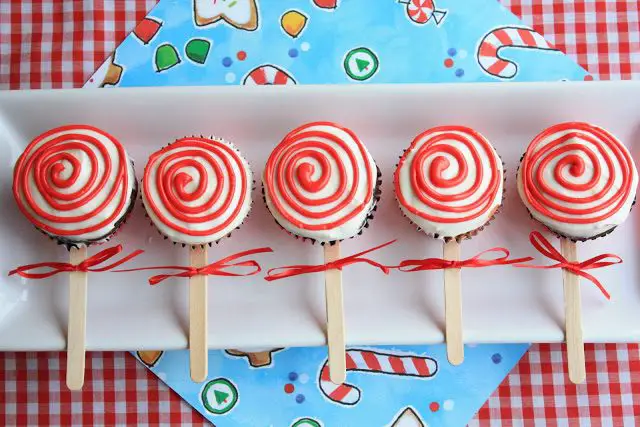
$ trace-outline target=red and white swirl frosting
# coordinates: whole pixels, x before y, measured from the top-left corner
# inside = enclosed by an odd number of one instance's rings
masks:
[[[316,122],[304,125],[290,132],[269,156],[264,173],[263,180],[267,206],[279,224],[291,233],[323,242],[339,240],[352,237],[360,231],[375,202],[374,197],[377,175],[375,162],[362,143],[351,130],[328,122]]]
[[[627,148],[612,135],[603,129],[586,123],[562,123],[548,128],[533,139],[526,151],[518,171],[518,189],[520,196],[534,218],[563,235],[576,238],[590,238],[605,232],[622,223],[628,216],[636,194],[638,175],[634,162]]]
[[[442,238],[459,236],[470,232],[481,227],[489,221],[502,202],[504,177],[502,163],[497,153],[490,143],[480,134],[472,129],[460,126],[443,126],[430,129],[417,136],[402,156],[397,167],[394,177],[395,192],[401,208],[407,217],[425,232]]]
[[[39,136],[28,145],[14,167],[13,193],[19,209],[35,226],[52,236],[79,243],[100,240],[109,236],[115,230],[116,224],[126,213],[132,202],[132,193],[135,187],[135,175],[130,161],[122,145],[112,136],[99,129],[84,125],[71,125],[52,129]]]
[[[199,245],[214,242],[227,235],[242,223],[250,210],[253,178],[248,164],[233,145],[225,141],[196,137],[188,137],[176,141],[151,155],[145,168],[142,186],[143,199],[148,215],[160,232],[176,242],[192,245]]]

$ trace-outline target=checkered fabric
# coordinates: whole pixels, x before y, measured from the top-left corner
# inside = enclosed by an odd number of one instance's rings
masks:
[[[0,89],[79,88],[113,51],[157,2],[157,0],[0,0]]]
[[[0,425],[5,426],[109,426],[208,425],[205,419],[132,357],[129,353],[91,352],[87,353],[85,384],[81,391],[69,391],[65,385],[66,365],[66,354],[54,352],[40,353],[0,353]]]
[[[69,392],[64,384],[65,353],[0,353],[0,425],[154,425],[205,424],[204,419],[126,353],[92,353],[88,354],[85,388],[79,392]],[[638,345],[586,345],[587,381],[577,386],[568,382],[565,346],[554,344],[533,346],[471,421],[470,426],[640,426],[640,351]],[[0,89],[80,87],[125,36],[157,1],[153,0],[0,0]],[[640,6],[638,0],[500,0],[503,4],[599,79],[640,79]]]
[[[485,426],[570,426],[636,427],[640,424],[640,353],[638,345],[588,344],[585,348],[587,378],[583,384],[575,385],[570,382],[567,375],[566,346],[558,344],[539,344],[533,346],[493,394],[470,423],[468,427]]]
[[[636,79],[640,78],[640,6],[638,0],[501,0],[500,2],[526,23],[545,36],[545,38],[573,59],[600,80]]]

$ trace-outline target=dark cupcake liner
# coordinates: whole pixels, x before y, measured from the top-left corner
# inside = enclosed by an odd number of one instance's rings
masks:
[[[559,238],[568,239],[574,242],[584,242],[601,238],[606,236],[612,233],[617,227],[617,225],[612,227],[597,235],[587,238],[579,238],[566,235],[543,222],[538,220],[532,215],[531,211],[526,204],[522,202],[525,207],[526,208],[530,218],[537,223],[541,224],[542,226],[557,237]],[[526,153],[521,156],[517,169],[516,167],[516,186],[517,184],[517,178],[519,170]],[[637,197],[635,196],[630,209],[630,213],[632,211],[637,201]]]
[[[502,199],[499,205],[494,210],[492,214],[486,222],[479,227],[466,233],[451,237],[452,236],[443,236],[438,233],[428,233],[406,215],[400,206],[400,203],[396,193],[395,195],[398,207],[403,216],[413,225],[415,226],[417,230],[425,234],[426,236],[441,240],[447,243],[453,240],[457,241],[459,243],[464,240],[468,240],[474,237],[481,232],[493,222],[498,214],[502,211],[507,193],[506,188],[507,169],[505,164],[500,155],[497,154],[502,164],[503,174],[503,190]],[[403,155],[407,150],[403,150]],[[396,170],[398,166],[396,163]],[[398,157],[402,159],[402,156]]]
[[[376,163],[376,184],[373,191],[373,202],[359,230],[355,235],[348,238],[349,239],[362,235],[365,228],[368,228],[375,215],[382,192],[381,188],[382,184],[382,175],[380,170]],[[345,239],[334,240],[326,242],[320,242],[315,239],[298,235],[288,230],[279,223],[276,218],[272,215],[277,225],[288,234],[303,241],[309,241],[313,244],[317,243],[323,246],[326,244],[332,246]],[[264,183],[262,183],[262,198],[265,205],[271,214],[271,212],[267,203],[265,194]]]
[[[175,241],[170,237],[161,232],[161,231],[153,222],[148,214],[142,195],[142,190],[140,193],[140,202],[144,208],[145,216],[149,221],[150,225],[155,228],[158,233],[165,240],[171,241],[172,245],[180,245],[184,248],[189,246],[193,249],[200,247],[201,248],[212,247],[214,243],[217,245],[221,241],[232,236],[233,232],[240,229],[244,223],[251,215],[253,207],[253,197],[251,200],[248,213],[240,224],[230,232],[217,240],[206,243],[193,245]],[[185,138],[194,137],[206,138],[212,140],[229,144],[233,150],[248,164],[253,175],[253,169],[251,169],[251,165],[234,144],[224,139],[219,137],[199,135],[192,135]],[[253,178],[251,193],[255,192],[256,186],[256,182]],[[162,149],[173,144],[174,143],[169,143],[160,148]]]
[[[120,228],[124,225],[134,209],[139,189],[138,183],[136,179],[134,179],[133,187],[129,201],[129,206],[123,215],[116,221],[112,230],[99,238],[87,240],[73,240],[67,239],[61,236],[53,235],[35,226],[36,229],[48,237],[59,245],[65,246],[67,250],[74,248],[79,248],[82,246],[89,246],[106,242],[113,238]],[[131,160],[131,166],[134,167],[134,162]]]

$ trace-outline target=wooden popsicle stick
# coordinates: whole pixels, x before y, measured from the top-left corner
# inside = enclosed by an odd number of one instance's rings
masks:
[[[85,362],[86,319],[87,305],[87,296],[88,274],[85,272],[70,272],[69,277],[69,306],[67,348],[67,362],[66,381],[67,387],[71,390],[80,390],[84,385]],[[70,250],[70,264],[77,265],[83,262],[87,257],[87,246],[78,248],[72,247]]]
[[[586,374],[584,346],[582,325],[581,304],[581,300],[579,282],[579,276],[563,268],[564,295],[565,303],[565,329],[568,363],[569,377],[572,382],[576,384],[584,382]],[[577,250],[576,243],[567,238],[561,238],[561,254],[570,262],[577,261]]]
[[[190,360],[190,369],[191,379],[195,382],[203,382],[206,378],[208,374],[208,347],[207,336],[208,332],[207,293],[207,276],[201,275],[197,275],[189,278],[189,338]],[[199,246],[190,249],[190,265],[197,268],[207,266],[207,249]]]
[[[445,305],[445,334],[448,360],[453,365],[460,365],[464,359],[463,329],[462,322],[462,308],[461,271],[458,267],[454,269],[444,269]],[[443,249],[443,258],[446,260],[460,261],[460,244],[455,240],[451,240],[445,243]]]
[[[342,273],[339,269],[326,270],[325,277],[326,309],[327,315],[328,355],[330,379],[333,384],[342,384],[346,378],[345,334],[343,307]],[[340,259],[340,243],[336,242],[334,245],[324,244],[324,255],[325,263],[331,262]]]

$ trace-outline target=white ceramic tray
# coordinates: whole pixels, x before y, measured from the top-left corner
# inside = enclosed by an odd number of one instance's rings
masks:
[[[591,82],[583,83],[518,84],[258,87],[71,90],[0,93],[0,144],[3,152],[0,170],[0,273],[0,350],[57,350],[65,348],[68,285],[66,275],[35,281],[5,276],[16,265],[48,260],[68,260],[66,251],[41,235],[19,213],[11,193],[12,167],[28,140],[50,128],[67,123],[85,123],[97,126],[120,138],[141,171],[149,154],[175,138],[192,134],[216,134],[234,141],[248,158],[258,178],[270,151],[290,129],[306,121],[332,120],[352,128],[367,145],[384,174],[381,206],[370,228],[360,237],[342,243],[345,255],[397,238],[399,242],[373,256],[386,263],[419,255],[441,257],[442,243],[423,236],[401,216],[392,192],[391,177],[398,156],[416,134],[436,124],[462,124],[476,128],[491,140],[508,166],[507,195],[504,212],[483,233],[462,245],[464,258],[494,246],[506,246],[517,256],[534,253],[527,240],[528,231],[537,227],[528,216],[515,191],[514,171],[525,146],[538,131],[557,122],[571,120],[591,121],[612,131],[631,148],[637,162],[640,145],[640,82]],[[315,273],[268,284],[260,278],[209,279],[209,346],[216,348],[324,345],[325,318],[323,276]],[[563,340],[563,306],[561,272],[497,267],[463,271],[464,337],[466,342],[555,342]],[[152,288],[146,283],[147,273],[90,275],[88,307],[87,347],[94,350],[155,349],[178,349],[187,347],[187,280],[170,280]],[[355,265],[344,270],[347,344],[392,344],[443,342],[443,305],[442,272],[384,275],[367,265]],[[625,264],[595,271],[614,297],[610,303],[586,280],[583,284],[584,339],[588,342],[640,342],[640,266],[637,262],[640,210],[636,208],[628,221],[608,237],[579,245],[579,256],[584,258],[603,252],[615,252],[624,258]],[[321,262],[322,248],[292,238],[276,225],[265,208],[258,188],[254,193],[255,207],[243,227],[210,251],[210,260],[244,249],[270,245],[278,254],[261,258],[264,267]],[[131,264],[187,264],[187,251],[162,239],[145,219],[140,205],[115,240],[131,250],[141,247],[148,252]]]

